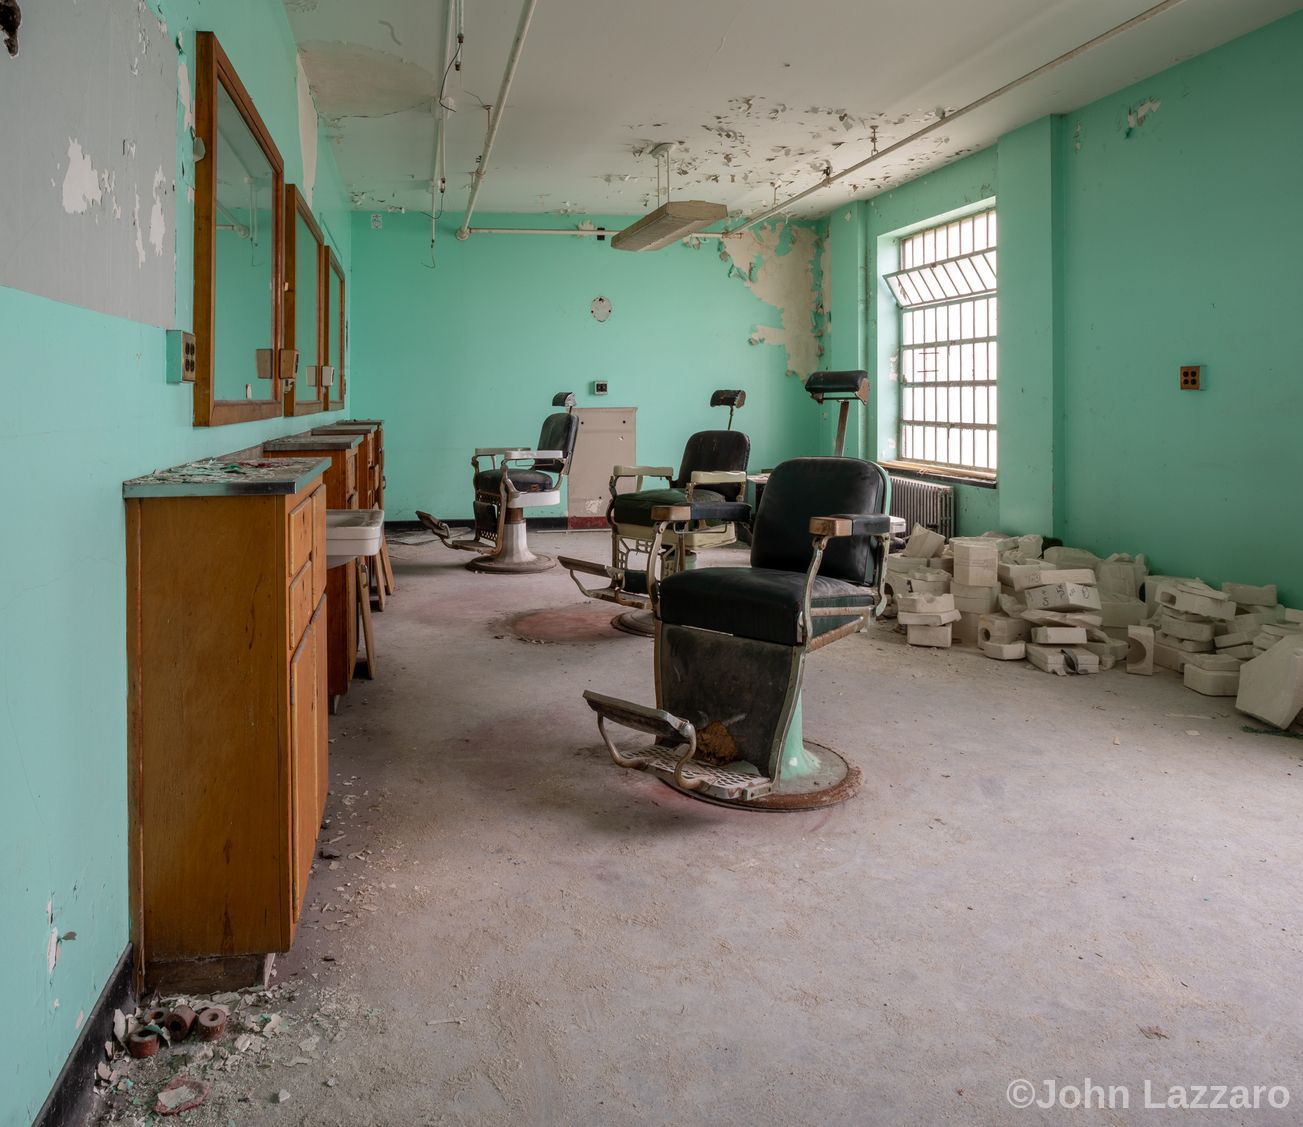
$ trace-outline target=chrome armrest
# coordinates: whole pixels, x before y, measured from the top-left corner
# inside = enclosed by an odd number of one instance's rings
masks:
[[[744,485],[748,478],[745,471],[693,471],[690,475],[690,484],[694,485],[701,484],[717,484],[734,483]]]

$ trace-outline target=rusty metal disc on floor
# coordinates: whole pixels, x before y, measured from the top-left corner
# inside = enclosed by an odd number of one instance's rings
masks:
[[[603,641],[627,636],[612,626],[610,606],[600,602],[586,601],[575,605],[526,611],[513,616],[506,621],[506,629],[526,641],[548,643],[581,643]]]
[[[821,809],[844,802],[857,794],[862,784],[862,771],[836,751],[813,741],[805,740],[806,751],[818,757],[823,763],[823,770],[790,787],[755,799],[734,801],[680,788],[670,778],[659,776],[661,782],[687,796],[705,802],[732,808],[774,812],[791,812]]]

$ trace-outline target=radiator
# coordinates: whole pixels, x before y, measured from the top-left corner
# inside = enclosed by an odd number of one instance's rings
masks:
[[[916,524],[937,532],[949,539],[954,535],[953,507],[953,487],[903,478],[891,475],[892,492],[890,514],[904,519],[909,530]]]

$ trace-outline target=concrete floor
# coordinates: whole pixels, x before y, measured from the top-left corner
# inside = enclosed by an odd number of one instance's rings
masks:
[[[503,626],[515,613],[582,602],[564,571],[508,579],[465,572],[466,557],[435,546],[392,545],[399,590],[377,622],[378,680],[358,682],[331,723],[333,784],[323,842],[342,857],[318,862],[296,948],[278,963],[289,1027],[255,1067],[221,1076],[193,1123],[412,1124],[986,1124],[1170,1122],[1177,1113],[1144,1109],[1175,1085],[1286,1085],[1293,1097],[1285,1110],[1209,1112],[1198,1123],[1296,1123],[1303,1119],[1303,742],[1245,732],[1229,701],[1189,693],[1172,673],[1060,678],[965,650],[912,650],[886,626],[838,643],[809,660],[806,736],[840,749],[864,769],[865,789],[847,805],[811,814],[755,814],[698,803],[608,761],[580,692],[589,687],[652,702],[651,642],[621,635],[568,644],[528,644]],[[1080,1084],[1127,1086],[1130,1107],[1084,1112],[1012,1108],[1005,1098],[1011,1080]],[[601,557],[604,535],[535,535],[535,549]]]

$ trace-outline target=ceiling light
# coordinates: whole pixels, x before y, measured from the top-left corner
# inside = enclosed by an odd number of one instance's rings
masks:
[[[686,237],[713,223],[727,218],[727,207],[722,204],[693,200],[670,200],[612,237],[612,248],[630,251],[657,250]]]

